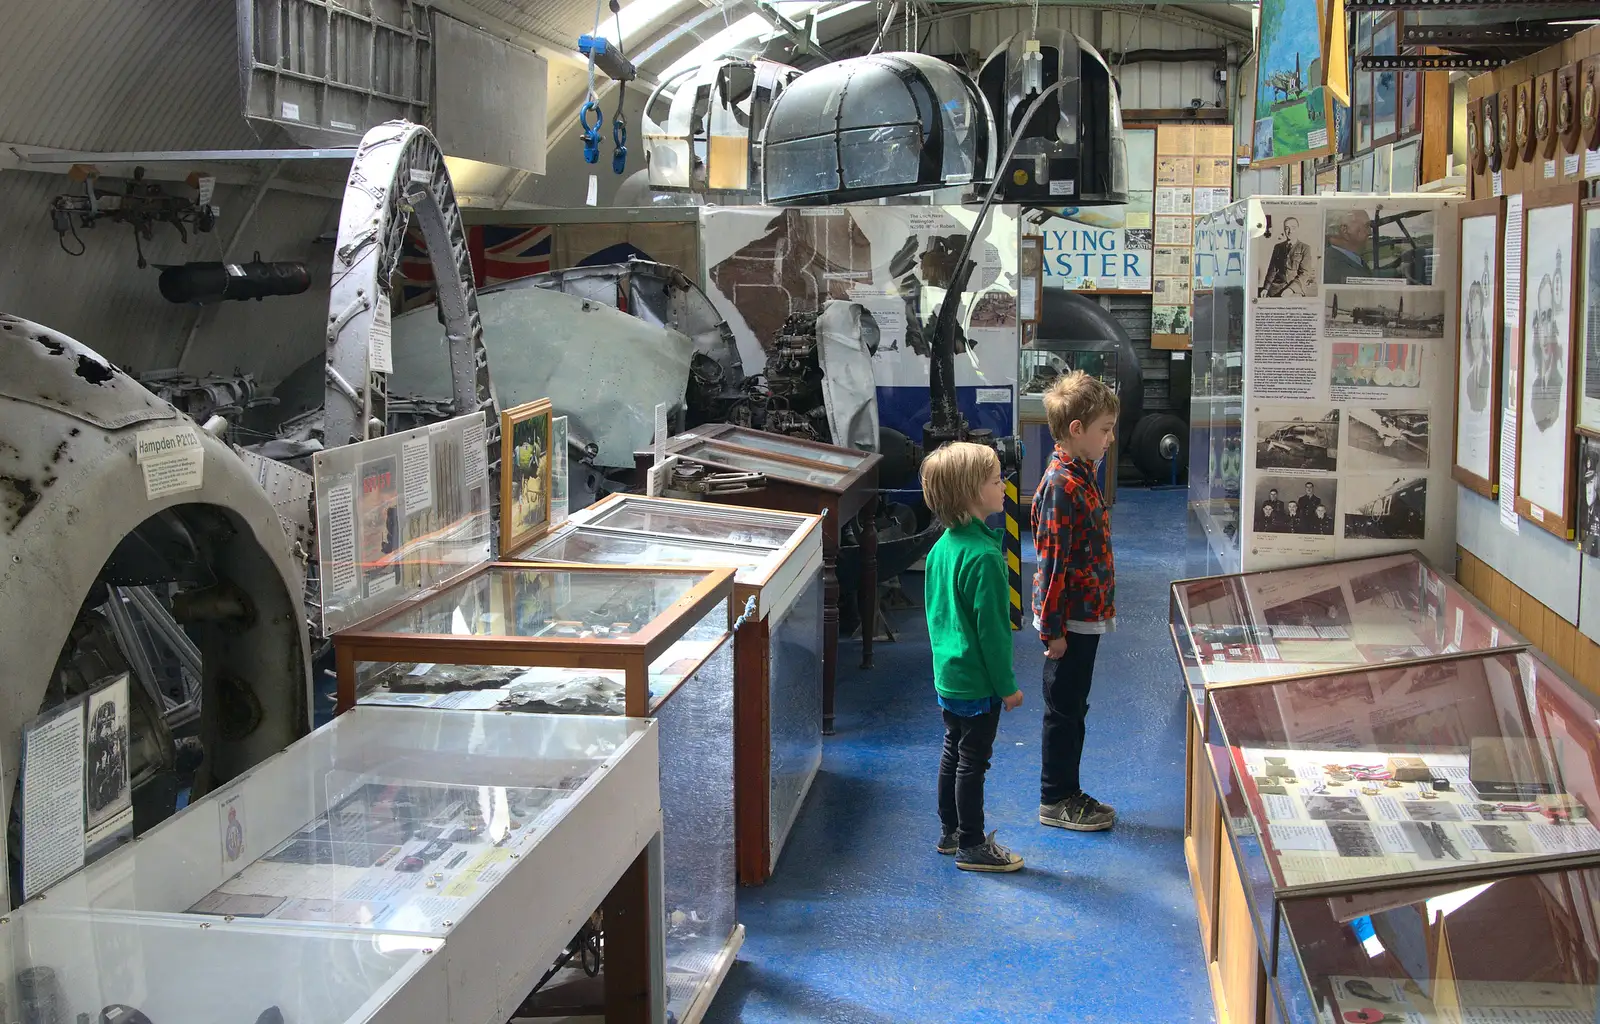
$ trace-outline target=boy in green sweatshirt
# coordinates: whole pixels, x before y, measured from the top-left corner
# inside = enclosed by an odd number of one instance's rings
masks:
[[[1000,533],[987,527],[982,520],[1003,510],[1004,487],[996,452],[982,445],[958,442],[943,446],[925,459],[920,473],[926,502],[947,529],[926,556],[924,598],[932,652],[935,687],[946,728],[938,780],[938,804],[942,830],[937,849],[940,854],[955,854],[957,868],[970,871],[1009,872],[1022,868],[1024,858],[995,842],[994,832],[984,833],[983,790],[1002,707],[1011,711],[1023,702],[1012,668],[1013,642],[1008,613],[1010,600]]]

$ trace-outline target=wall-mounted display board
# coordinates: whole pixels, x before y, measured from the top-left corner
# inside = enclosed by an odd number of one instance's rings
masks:
[[[1527,195],[1524,220],[1523,329],[1518,415],[1516,508],[1519,514],[1558,536],[1570,540],[1573,535],[1573,476],[1576,444],[1573,431],[1572,376],[1576,361],[1573,353],[1577,256],[1578,190],[1576,185]]]
[[[1457,286],[1458,307],[1455,325],[1457,368],[1456,393],[1456,419],[1453,474],[1457,481],[1488,498],[1496,497],[1498,489],[1499,402],[1501,365],[1500,346],[1502,307],[1497,254],[1503,250],[1503,199],[1488,199],[1460,204],[1457,208],[1460,238]]]
[[[1455,541],[1451,443],[1437,431],[1450,429],[1456,383],[1456,346],[1446,341],[1446,325],[1454,322],[1455,284],[1435,271],[1455,266],[1457,219],[1450,198],[1327,197],[1251,198],[1242,209],[1200,221],[1195,286],[1212,284],[1236,264],[1243,316],[1211,319],[1209,374],[1194,368],[1195,400],[1214,401],[1218,374],[1238,373],[1237,386],[1223,401],[1239,422],[1238,549],[1220,563],[1225,571],[1251,570],[1417,547],[1440,562],[1449,560]],[[1210,436],[1192,438],[1191,452],[1228,444],[1213,426]],[[1241,365],[1230,372],[1227,354],[1236,353]]]
[[[1162,125],[1156,131],[1156,155],[1152,327],[1152,347],[1158,349],[1189,349],[1193,316],[1195,222],[1230,205],[1232,201],[1232,128],[1219,126]]]
[[[1600,31],[1590,27],[1559,44],[1470,79],[1467,84],[1469,123],[1469,158],[1468,193],[1471,198],[1529,193],[1555,186],[1573,184],[1600,177],[1600,41]]]

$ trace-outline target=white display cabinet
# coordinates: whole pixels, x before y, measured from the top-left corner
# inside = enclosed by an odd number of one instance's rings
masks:
[[[658,725],[645,719],[361,706],[347,713],[116,852],[56,885],[7,920],[15,969],[51,967],[58,996],[62,1022],[116,1003],[140,1008],[158,1024],[254,1019],[273,1004],[291,1021],[401,1021],[503,1024],[595,909],[606,904],[608,951],[637,972],[618,971],[616,984],[649,993],[644,1007],[615,1019],[664,1020],[663,976]],[[611,901],[631,898],[633,912],[610,915]]]
[[[1457,220],[1452,198],[1433,195],[1330,195],[1250,198],[1196,221],[1190,464],[1191,575],[1227,574],[1418,549],[1437,564],[1449,564],[1454,554],[1456,489],[1451,477],[1456,353],[1454,341]]]

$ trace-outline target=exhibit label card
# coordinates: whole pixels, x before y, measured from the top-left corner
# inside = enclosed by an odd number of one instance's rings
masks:
[[[29,899],[82,867],[85,860],[85,735],[84,702],[77,701],[58,713],[34,721],[23,727],[22,788],[23,897]]]

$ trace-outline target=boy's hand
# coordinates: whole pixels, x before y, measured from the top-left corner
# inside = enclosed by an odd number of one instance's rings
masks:
[[[1023,693],[1020,689],[1010,695],[1003,698],[1003,705],[1006,710],[1014,710],[1022,704],[1023,700]]]
[[[1067,640],[1064,635],[1051,639],[1047,644],[1046,657],[1051,660],[1060,660],[1064,655],[1067,648]]]

